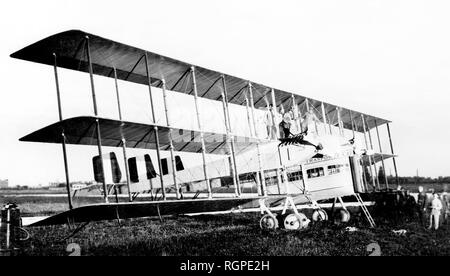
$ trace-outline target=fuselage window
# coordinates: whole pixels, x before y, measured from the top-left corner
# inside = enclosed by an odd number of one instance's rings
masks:
[[[332,165],[328,166],[328,173],[329,175],[334,174],[335,174],[339,173],[343,171],[345,167],[348,167],[348,164],[342,165],[344,164],[335,164],[337,165]]]
[[[169,174],[167,158],[163,158],[165,159],[161,159],[162,171],[163,175],[167,175]]]
[[[340,172],[339,165],[331,165],[329,166],[328,167],[328,173],[329,175],[336,174]]]
[[[180,171],[184,170],[184,166],[182,161],[180,157],[181,156],[175,156],[176,171]]]
[[[268,177],[265,179],[267,187],[268,186],[272,186],[277,184],[278,180],[277,181],[277,176],[272,176],[274,177]]]
[[[303,176],[302,175],[302,171],[299,171],[295,172],[289,173],[287,174],[288,178],[288,181],[297,181],[302,180]]]
[[[316,168],[307,170],[308,179],[309,178],[314,178],[322,176],[324,176],[324,168],[320,167],[321,168]]]
[[[249,174],[245,174],[239,175],[239,180],[241,184],[254,183],[255,180],[257,176],[256,173],[247,173]]]

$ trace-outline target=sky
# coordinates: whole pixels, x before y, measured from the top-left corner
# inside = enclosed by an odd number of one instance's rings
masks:
[[[9,57],[11,53],[52,34],[71,29],[79,29],[154,52],[281,89],[392,120],[391,131],[400,175],[416,175],[436,177],[450,174],[446,157],[450,155],[450,113],[448,109],[450,102],[450,38],[448,34],[450,1],[385,0],[296,1],[149,1],[86,1],[82,0],[72,1],[24,1],[5,1],[0,12],[0,29],[2,37],[0,45],[0,179],[9,178],[12,185],[35,185],[64,179],[60,146],[18,142],[18,138],[58,120],[52,67],[13,59]],[[64,117],[93,114],[88,75],[61,69]],[[71,179],[90,179],[90,159],[96,152],[95,147],[85,149],[78,146],[69,146]],[[113,118],[113,96],[113,82],[96,77],[101,105],[100,112]],[[139,104],[139,96],[123,100],[136,115],[149,110]],[[138,90],[143,88],[127,85],[125,89]]]

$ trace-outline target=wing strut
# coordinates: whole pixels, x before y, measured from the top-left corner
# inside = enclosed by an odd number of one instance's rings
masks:
[[[381,160],[382,164],[382,165],[384,177],[386,189],[389,189],[389,186],[386,173],[384,159]],[[381,153],[383,152],[382,149],[380,137],[379,132],[378,125],[376,125],[377,140],[378,140],[380,154]]]
[[[61,128],[61,142],[63,153],[64,165],[66,182],[66,186],[68,198],[68,202],[69,208],[71,211],[73,208],[71,194],[70,180],[68,168],[68,164],[66,146],[66,142],[65,137],[64,130],[65,129]],[[54,71],[56,87],[57,97],[58,106],[59,118],[60,122],[63,120],[62,111],[60,92],[59,80],[57,66],[57,56],[54,52],[53,57],[54,55]]]
[[[205,180],[207,186],[208,194],[208,198],[212,198],[212,189],[209,177],[208,176],[207,170],[206,155],[206,150],[203,131],[202,126],[200,119],[200,113],[198,103],[198,95],[196,77],[195,71],[195,67],[193,66],[192,65],[191,69],[193,88],[195,105],[197,120],[198,127],[200,132],[201,148],[202,153],[203,169]]]
[[[127,148],[126,140],[123,131],[123,125],[124,127],[122,116],[120,98],[118,83],[117,78],[117,71],[115,67],[114,69],[114,76],[116,92],[117,106],[118,106],[119,120],[121,121],[120,128],[121,142],[123,153],[124,161],[126,176],[126,181],[128,192],[129,201],[132,202],[133,199],[131,194],[130,179],[129,170],[128,166],[127,151],[126,146]]]
[[[89,36],[84,37],[86,40],[87,56],[89,67],[89,71],[93,103],[95,116],[98,117],[98,112],[96,98],[94,81],[93,74],[93,69],[90,51],[89,40]],[[96,124],[97,142],[98,150],[100,158],[100,161],[101,171],[104,172],[104,168],[102,150],[101,135],[100,124],[98,119],[96,119]],[[106,183],[106,179],[107,178],[103,177],[102,182],[103,186],[104,198],[105,202],[108,203],[108,193]]]
[[[366,131],[366,126],[364,116],[365,115],[361,114],[361,117],[363,129],[364,137],[366,148],[367,149],[369,148],[368,143],[368,141]],[[376,189],[375,180],[375,176],[372,170],[372,168],[369,163],[370,171],[371,171],[372,185],[375,190]],[[372,157],[373,156],[369,155],[369,160],[371,164],[372,162]],[[376,171],[375,172],[376,174]]]
[[[237,171],[237,168],[235,154],[235,150],[234,137],[232,137],[231,132],[232,132],[231,128],[231,124],[228,106],[228,94],[225,77],[226,76],[222,75],[222,86],[223,84],[222,101],[224,110],[224,114],[225,122],[227,133],[227,140],[229,141],[229,145],[231,152],[231,160],[230,158],[231,163],[230,166],[232,174],[233,182],[235,188],[235,192],[237,196],[241,196],[241,192],[239,180],[239,175]]]
[[[163,101],[164,105],[165,113],[167,125],[169,128],[169,146],[171,159],[172,171],[173,179],[176,191],[176,195],[177,199],[181,199],[180,190],[179,183],[178,185],[177,179],[176,160],[175,162],[174,147],[173,142],[172,129],[170,128],[171,124],[169,118],[170,118],[169,113],[169,111],[167,103],[167,98],[166,83],[165,79],[162,79],[162,80]]]
[[[389,139],[391,151],[392,155],[394,155],[394,151],[393,144],[391,136],[390,128],[389,123],[386,123]],[[399,181],[397,169],[395,158],[394,156],[393,158],[393,162],[394,168],[396,179],[396,184],[399,185]]]
[[[162,166],[160,152],[160,144],[158,132],[158,127],[155,125],[153,127],[155,138],[158,163],[159,171],[160,183],[161,181],[162,196],[163,200],[166,200],[166,193],[164,184]],[[149,91],[150,101],[152,116],[152,120],[154,124],[156,124],[155,110],[151,86],[151,78],[149,72],[149,70],[150,72],[147,52],[145,52],[145,61],[146,73],[148,81],[148,87]]]
[[[259,172],[256,177],[258,186],[261,183],[262,193],[263,196],[267,196],[267,191],[265,179],[265,176],[262,163],[260,147],[260,143],[258,139],[257,141],[256,147],[257,151],[258,163],[259,168]],[[256,126],[255,107],[254,99],[253,94],[253,88],[251,83],[250,81],[248,85],[249,87],[250,104],[251,108],[252,116],[252,120],[251,122],[253,126],[254,132],[253,131],[254,137],[254,138],[258,138]],[[260,179],[260,183],[258,183],[258,179]]]

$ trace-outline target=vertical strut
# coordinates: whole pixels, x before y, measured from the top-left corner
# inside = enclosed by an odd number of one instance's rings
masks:
[[[96,124],[97,144],[100,162],[101,170],[104,175],[104,166],[102,150],[101,134],[100,125],[98,117],[98,112],[96,98],[95,88],[93,74],[93,69],[90,50],[89,36],[86,36],[87,58],[88,59],[89,71],[91,87],[93,103],[94,111],[94,113],[96,117]],[[107,204],[108,202],[108,192],[106,182],[106,178],[107,177],[103,176],[102,184],[103,184],[104,195],[104,199]]]
[[[276,119],[276,115],[278,112],[276,103],[275,92],[275,91],[272,87],[271,91],[272,107],[273,107],[272,118],[273,122],[275,126],[276,132],[276,138],[278,139],[280,132],[279,125]],[[280,168],[276,168],[277,184],[279,193],[281,193],[281,189],[282,179],[280,173]],[[279,153],[280,162],[281,164],[281,156]]]
[[[115,67],[113,68],[114,74],[115,85],[116,91],[116,96],[118,109],[119,117],[120,122],[121,120],[120,131],[122,143],[122,146],[124,161],[126,176],[126,181],[128,192],[129,201],[131,202],[133,199],[132,200],[130,181],[129,170],[128,166],[127,153],[126,144],[126,140],[124,136],[123,129],[124,124],[121,110],[121,106],[119,89],[118,84],[117,71]]]
[[[238,183],[237,185],[236,177],[236,173],[234,164],[234,160],[231,153],[233,152],[231,142],[230,131],[228,119],[227,110],[225,90],[223,89],[221,92],[222,104],[224,116],[224,120],[226,132],[226,143],[228,147],[228,151],[229,153],[228,157],[230,172],[235,190],[235,195],[238,196],[239,192]]]
[[[377,168],[375,160],[373,160],[373,164],[375,172],[375,176],[376,182],[378,189],[380,189],[380,185],[379,181]],[[367,132],[369,137],[370,146],[373,151],[374,149],[372,141],[371,132],[367,123],[366,121],[367,128]]]
[[[226,142],[228,149],[229,154],[227,158],[229,162],[230,173],[232,178],[233,184],[235,188],[235,195],[237,196],[239,193],[239,189],[236,180],[236,174],[235,170],[234,161],[231,154],[232,152],[231,140],[230,133],[228,125],[228,119],[226,109],[225,96],[222,90],[222,103],[224,115],[224,119],[226,131]]]
[[[353,115],[352,111],[350,109],[349,113],[350,113],[351,126],[352,130],[353,138],[355,138],[355,129]]]
[[[379,147],[380,153],[382,154],[383,152],[381,144],[381,142],[378,127],[377,121],[375,119],[376,130],[377,136]],[[385,179],[385,183],[386,189],[389,189],[389,186],[386,173],[385,167],[384,158],[381,159],[382,164],[384,177]]]
[[[297,133],[301,132],[300,122],[299,115],[299,109],[296,103],[295,97],[294,94],[291,94],[292,102],[292,108],[291,106],[293,118],[291,119],[295,122],[296,132]]]
[[[325,134],[327,133],[327,120],[326,116],[325,107],[323,102],[321,102],[321,106],[322,118],[323,121]]]
[[[253,128],[251,120],[250,104],[249,101],[248,92],[247,90],[244,94],[245,98],[245,102],[246,106],[247,116],[249,131],[250,137],[254,137],[256,136],[255,131],[256,133],[256,129]]]
[[[355,123],[353,118],[353,114],[351,110],[349,112],[351,124],[352,133],[353,137],[354,140],[355,138]],[[361,165],[362,169],[363,179],[363,184],[366,191],[368,191],[368,185],[366,177],[366,174],[363,166],[364,166],[363,162]],[[355,140],[352,141],[355,143]],[[355,149],[355,144],[354,147]]]
[[[257,179],[261,178],[260,179],[261,186],[262,190],[262,195],[265,196],[267,195],[267,191],[265,179],[265,176],[263,168],[261,155],[260,148],[260,142],[257,134],[256,127],[255,109],[254,105],[253,88],[251,83],[249,81],[249,89],[250,103],[252,114],[252,123],[254,127],[254,133],[255,137],[257,140],[256,149],[257,147],[257,154],[258,160],[259,172],[257,175]],[[258,180],[257,183],[258,185]]]
[[[231,121],[229,111],[228,95],[226,83],[225,75],[222,75],[222,82],[224,97],[223,96],[225,103],[225,113],[227,119],[229,119],[224,122],[228,123],[227,127],[228,129],[228,135],[230,140],[231,150],[231,155],[233,170],[233,174],[234,182],[236,189],[237,196],[241,196],[241,190],[239,178],[239,174],[237,170],[237,168],[235,152],[234,135],[232,134]]]
[[[161,157],[160,150],[160,144],[159,140],[158,127],[155,125],[153,127],[155,138],[156,146],[157,158],[159,170],[159,176],[161,184],[162,196],[163,200],[166,200],[166,194],[163,176]],[[145,58],[146,76],[148,80],[148,85],[150,100],[152,119],[152,124],[156,124],[155,107],[154,108],[153,96],[151,86],[151,80],[149,64],[148,55],[146,51],[144,56]]]
[[[339,133],[343,138],[344,136],[344,131],[342,119],[341,113],[341,109],[338,107],[336,107],[337,117],[338,115],[338,121]]]
[[[366,151],[369,148],[368,143],[366,132],[366,128],[364,116],[365,115],[361,114],[361,118],[363,127],[365,143],[366,147]],[[369,159],[369,167],[371,172],[372,184],[373,188],[376,188],[375,181],[374,172],[373,174],[372,169],[371,162],[372,164],[372,159],[371,155],[368,155]]]
[[[247,89],[244,94],[245,98],[246,108],[247,113],[248,125],[250,132],[250,137],[256,137],[256,129],[254,125],[252,123],[252,117],[250,109],[249,95],[249,88]],[[262,195],[260,180],[257,172],[255,179],[256,179],[257,191],[258,195]]]
[[[299,133],[303,133],[302,121],[302,117],[301,106],[300,106],[301,104],[298,105],[298,111],[297,109],[298,115],[298,122],[299,128],[297,129],[301,132]]]
[[[67,192],[69,209],[73,209],[71,193],[70,180],[68,166],[68,165],[65,136],[64,132],[64,128],[62,128],[61,131],[61,137],[62,141],[61,142],[63,153],[64,167],[65,171],[66,187]],[[56,53],[53,54],[54,58],[54,71],[56,87],[57,97],[58,109],[60,123],[63,119],[62,113],[61,98],[60,93],[59,80],[57,66],[57,57]]]
[[[391,135],[389,124],[390,123],[386,123],[388,132],[389,139],[390,143],[391,151],[392,155],[394,155],[395,155]],[[393,156],[393,161],[394,169],[396,177],[396,184],[399,185],[399,182],[397,168],[396,164],[395,157]]]
[[[195,67],[191,65],[191,70],[193,86],[194,97],[196,113],[198,128],[200,132],[201,146],[202,150],[202,154],[203,168],[204,176],[208,191],[208,198],[212,198],[212,189],[209,177],[208,177],[206,161],[206,149],[204,139],[204,134],[202,129],[202,125],[200,119],[200,112],[198,102],[198,95],[196,79],[195,71]]]
[[[170,120],[169,111],[167,103],[167,92],[166,83],[165,79],[162,79],[162,87],[164,104],[166,120],[167,125],[169,128],[169,143],[171,159],[172,169],[173,181],[175,186],[177,199],[180,199],[180,189],[177,180],[176,162],[175,158],[173,140],[173,135]]]
[[[272,119],[275,126],[276,132],[276,139],[278,139],[279,135],[279,125],[277,121],[276,115],[278,112],[276,103],[275,92],[275,91],[272,87],[271,92],[271,97],[273,110],[272,115]]]

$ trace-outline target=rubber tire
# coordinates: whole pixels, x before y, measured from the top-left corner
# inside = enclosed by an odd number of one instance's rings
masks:
[[[350,221],[351,216],[349,211],[344,209],[340,209],[336,218],[340,223],[346,223]]]
[[[290,213],[287,213],[281,217],[281,225],[282,225],[284,229],[291,230],[296,230],[303,229],[307,228],[310,222],[310,220],[303,213],[299,212],[298,215],[292,212],[288,212]]]
[[[312,219],[314,222],[323,221],[327,221],[328,219],[328,215],[326,211],[322,209],[318,209],[314,211],[312,215]]]
[[[289,230],[297,230],[301,228],[301,221],[299,217],[295,214],[294,213],[290,213],[283,216],[283,228]]]
[[[260,228],[264,230],[274,230],[278,228],[279,227],[278,220],[274,217],[268,214],[265,214],[260,220]]]

